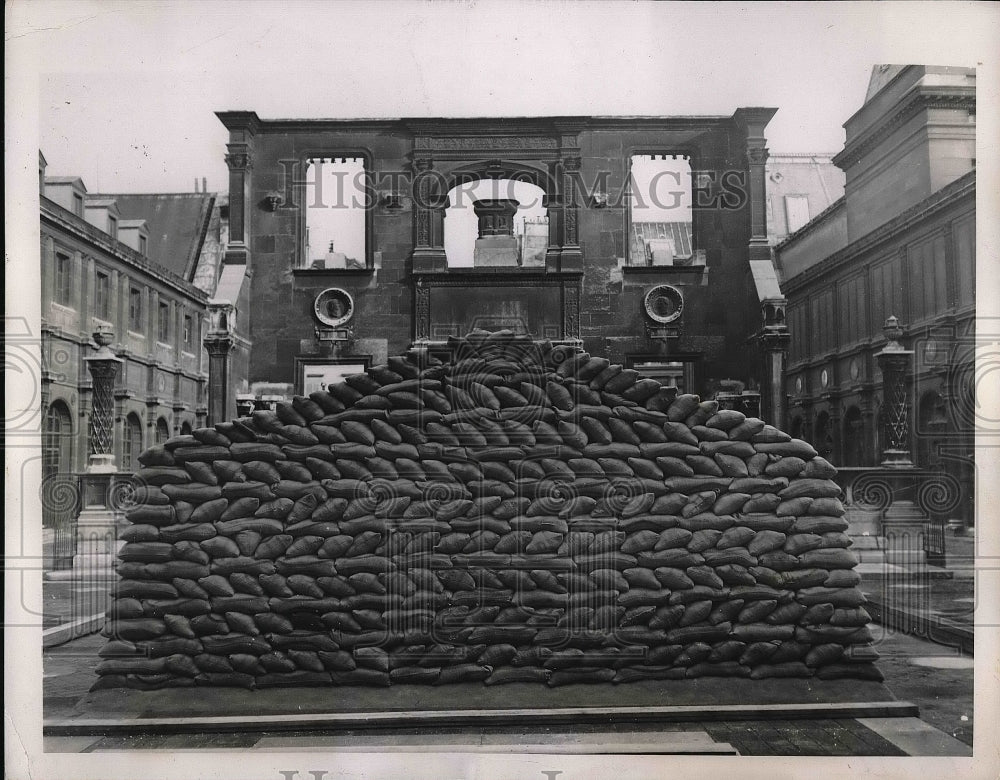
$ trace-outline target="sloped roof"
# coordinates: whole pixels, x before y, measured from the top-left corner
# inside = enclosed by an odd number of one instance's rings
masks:
[[[174,193],[170,194],[102,194],[98,197],[115,198],[123,218],[146,220],[148,232],[147,255],[150,260],[190,282],[193,278],[216,196],[210,193]]]
[[[44,185],[66,185],[79,184],[80,189],[86,191],[86,188],[81,177],[75,176],[49,176],[47,174],[44,178]]]
[[[659,222],[651,221],[649,222],[633,222],[630,234],[630,256],[634,260],[645,257],[645,240],[673,238],[676,257],[687,257],[691,255],[693,250],[692,231],[692,222]]]

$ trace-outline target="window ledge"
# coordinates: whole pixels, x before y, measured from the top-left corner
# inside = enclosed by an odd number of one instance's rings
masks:
[[[292,269],[293,276],[310,277],[361,277],[373,274],[375,269],[372,267],[368,267],[361,269],[328,269],[296,268]]]
[[[156,347],[169,350],[173,350],[173,346],[168,343],[158,340],[156,342]]]
[[[68,304],[58,302],[53,299],[50,303],[53,308],[64,313],[71,314],[77,314],[77,310]]]
[[[127,330],[127,335],[133,338],[145,340],[145,335],[130,329]]]
[[[645,266],[625,265],[620,268],[624,279],[633,281],[640,284],[654,281],[673,282],[684,284],[706,284],[709,271],[708,266],[704,265],[678,266]]]

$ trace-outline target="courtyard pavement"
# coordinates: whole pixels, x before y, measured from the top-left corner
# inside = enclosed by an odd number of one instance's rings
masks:
[[[876,632],[886,686],[897,699],[918,705],[921,718],[773,717],[750,719],[705,715],[690,721],[663,723],[581,723],[569,728],[556,724],[525,728],[516,724],[435,730],[401,727],[379,729],[377,733],[347,729],[213,731],[200,733],[137,734],[45,737],[46,752],[94,752],[132,750],[170,751],[203,749],[278,750],[451,750],[502,752],[551,752],[712,753],[771,756],[856,756],[971,755],[973,728],[973,660],[959,652],[925,640],[897,633],[883,632]],[[43,711],[46,722],[81,716],[78,704],[96,679],[93,671],[103,639],[95,634],[44,650]],[[216,689],[198,689],[199,712],[213,711],[212,696],[224,696]],[[613,689],[629,704],[630,689],[623,686]],[[352,689],[351,696],[363,701],[366,689]]]
[[[872,603],[871,611],[882,623],[872,625],[886,687],[898,700],[917,704],[921,719],[900,717],[876,718],[810,717],[750,720],[727,718],[725,714],[672,723],[575,724],[569,732],[565,726],[543,725],[529,730],[513,725],[443,730],[384,728],[376,734],[347,729],[294,731],[287,724],[280,731],[248,730],[227,732],[74,736],[46,736],[45,749],[50,752],[97,752],[116,750],[258,749],[263,750],[441,750],[543,752],[557,747],[560,752],[595,752],[597,744],[621,753],[737,753],[741,755],[853,756],[971,755],[974,722],[973,701],[972,617],[975,606],[975,548],[973,537],[948,538],[947,576],[928,576],[926,570],[891,573],[877,566],[868,566],[862,584]],[[43,710],[46,722],[80,716],[80,703],[96,679],[97,652],[105,640],[95,633],[65,640],[72,630],[44,649]],[[45,627],[68,626],[100,608],[104,589],[56,580],[44,583]],[[199,712],[213,712],[213,697],[225,697],[216,689],[199,688]],[[607,692],[610,702],[619,694],[622,703],[630,703],[637,689],[621,686]],[[364,689],[352,689],[352,696],[364,700]]]

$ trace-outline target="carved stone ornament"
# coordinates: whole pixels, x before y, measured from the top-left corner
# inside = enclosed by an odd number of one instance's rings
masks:
[[[314,314],[319,322],[330,327],[339,327],[350,321],[354,315],[355,307],[353,298],[347,291],[341,288],[328,288],[316,296],[314,303]]]
[[[230,169],[240,170],[252,167],[251,155],[248,151],[240,149],[230,151],[225,157],[225,162]]]
[[[757,147],[753,146],[747,148],[746,154],[748,162],[753,165],[764,165],[769,157],[769,150],[765,147]]]
[[[683,311],[684,301],[683,296],[680,290],[670,285],[660,285],[650,289],[646,294],[644,300],[644,306],[647,316],[655,322],[661,324],[667,324],[675,321],[681,317]]]
[[[548,137],[513,136],[471,136],[469,137],[450,137],[430,139],[430,146],[435,149],[446,150],[467,150],[490,149],[515,150],[522,149],[549,149],[558,147],[556,140]]]

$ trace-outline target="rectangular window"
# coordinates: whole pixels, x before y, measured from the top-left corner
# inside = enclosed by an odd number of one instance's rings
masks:
[[[129,329],[138,333],[143,333],[145,330],[143,323],[142,291],[139,288],[131,287],[129,293]]]
[[[191,346],[193,321],[192,316],[186,314],[183,318],[183,342],[185,346],[189,347]]]
[[[108,234],[117,240],[118,235],[118,231],[117,227],[118,225],[117,218],[109,214],[108,219]]]
[[[364,159],[355,157],[341,158],[311,158],[305,161],[305,183],[301,195],[305,212],[305,238],[302,249],[302,267],[309,269],[327,269],[340,270],[363,269],[367,267],[366,226],[369,193]]]
[[[71,296],[72,292],[71,277],[72,277],[71,264],[71,259],[67,254],[57,253],[55,257],[54,278],[54,300],[63,305],[71,305],[72,300]]]
[[[638,266],[659,265],[690,265],[693,257],[692,186],[692,171],[689,158],[681,155],[646,154],[631,156],[627,198],[628,208],[629,264]]]
[[[147,237],[140,234],[138,238],[138,243],[139,251],[144,257],[147,253]]]
[[[78,193],[73,193],[73,213],[78,216],[83,217],[84,209],[84,200],[82,195]]]
[[[158,322],[157,337],[160,342],[167,343],[169,339],[169,322],[170,308],[168,303],[160,301],[158,309]]]
[[[806,224],[810,219],[808,198],[803,195],[788,195],[784,196],[787,228],[789,234],[794,233]]]
[[[109,274],[97,270],[95,282],[95,316],[104,320],[110,320],[110,278]]]

